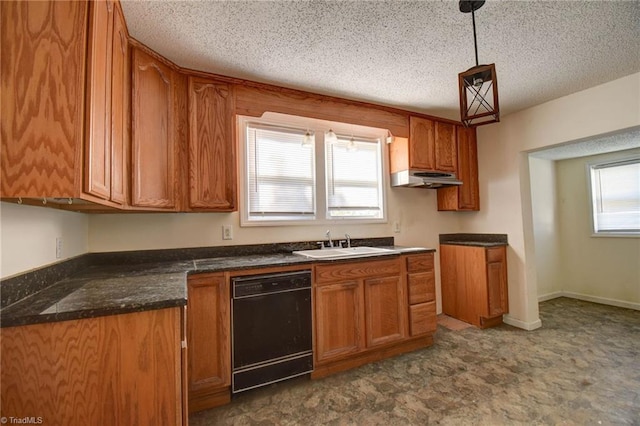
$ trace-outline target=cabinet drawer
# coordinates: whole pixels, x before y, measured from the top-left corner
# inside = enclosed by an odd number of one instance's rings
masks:
[[[505,253],[505,248],[503,247],[495,247],[497,248],[492,248],[486,249],[486,253],[487,263],[496,262],[500,262],[504,261]]]
[[[433,271],[429,272],[408,274],[409,304],[413,305],[415,304],[433,301],[435,300],[435,275]]]
[[[357,279],[367,277],[375,276],[400,275],[400,258],[386,260],[379,260],[364,262],[352,262],[340,264],[324,265],[319,265],[315,267],[315,280],[316,284],[325,284]]]
[[[414,272],[431,271],[434,269],[434,256],[432,252],[427,254],[417,255],[407,257],[407,271],[410,273]]]
[[[430,333],[436,331],[436,309],[435,302],[429,302],[416,305],[410,306],[410,332],[411,336],[415,336]]]

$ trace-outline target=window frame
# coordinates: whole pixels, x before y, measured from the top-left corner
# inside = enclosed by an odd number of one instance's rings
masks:
[[[626,155],[621,157],[604,160],[592,161],[585,164],[589,209],[589,217],[591,233],[591,237],[599,237],[640,238],[640,229],[631,231],[614,231],[608,230],[599,232],[596,228],[597,223],[596,200],[597,202],[596,190],[594,187],[595,171],[603,168],[620,166],[637,163],[640,163],[640,155]]]
[[[324,225],[369,224],[381,224],[388,223],[387,192],[389,190],[388,151],[385,141],[387,129],[377,128],[283,114],[267,112],[261,117],[244,116],[238,115],[236,120],[237,130],[239,181],[239,201],[240,227],[303,226]],[[248,149],[247,126],[252,123],[269,126],[299,129],[305,128],[315,135],[315,188],[316,210],[314,217],[290,219],[268,219],[258,220],[250,218],[248,207],[249,203],[247,175],[247,153]],[[324,139],[325,134],[330,128],[338,135],[352,134],[365,139],[379,139],[379,155],[381,170],[381,218],[330,218],[328,212],[325,146]]]

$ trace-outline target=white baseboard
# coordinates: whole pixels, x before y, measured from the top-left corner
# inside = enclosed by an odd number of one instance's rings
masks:
[[[558,291],[554,292],[541,295],[538,296],[538,302],[542,302],[560,297],[563,297],[563,292],[561,291]]]
[[[532,322],[527,322],[516,319],[507,314],[503,316],[503,322],[509,325],[526,330],[527,331],[531,331],[540,328],[542,325],[540,318]]]
[[[559,297],[567,297],[586,301],[596,303],[619,307],[636,310],[640,310],[640,303],[624,301],[620,300],[588,295],[578,293],[563,291],[559,291],[538,296],[538,301],[541,302],[553,299]]]

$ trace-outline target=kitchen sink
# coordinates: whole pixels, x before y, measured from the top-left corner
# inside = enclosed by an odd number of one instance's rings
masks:
[[[351,258],[384,255],[397,254],[400,252],[395,250],[382,248],[363,246],[365,247],[337,248],[331,248],[307,250],[298,251],[294,251],[293,254],[307,257],[315,259],[328,259]]]

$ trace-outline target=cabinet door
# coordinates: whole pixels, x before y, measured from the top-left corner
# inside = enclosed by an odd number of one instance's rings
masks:
[[[506,271],[506,254],[504,248],[487,249],[487,285],[488,307],[488,317],[493,317],[502,315],[508,312],[508,295]]]
[[[132,206],[165,209],[174,209],[176,204],[175,193],[176,171],[176,145],[174,127],[175,114],[173,110],[174,88],[174,71],[160,61],[139,49],[134,49],[133,58],[132,145]]]
[[[365,316],[367,348],[403,339],[406,335],[405,328],[407,307],[405,293],[403,289],[402,280],[397,276],[370,278],[364,280],[365,302]]]
[[[437,326],[437,322],[435,301],[418,304],[410,306],[410,333],[412,337],[436,332]]]
[[[435,122],[424,118],[410,116],[410,123],[409,152],[409,168],[416,169],[435,170],[436,166],[435,151]]]
[[[87,134],[85,141],[85,155],[84,192],[109,201],[111,194],[111,67],[112,46],[113,12],[114,6],[111,0],[90,2],[90,18],[88,52],[87,79],[87,100],[86,104]]]
[[[480,209],[479,202],[478,166],[477,149],[476,129],[458,126],[456,130],[457,140],[458,167],[457,172],[458,179],[462,181],[463,185],[441,188],[437,189],[438,205],[438,211],[476,211]]]
[[[236,209],[236,174],[235,145],[233,133],[233,112],[231,87],[227,84],[201,78],[189,77],[189,124],[190,128],[189,141],[189,207],[193,209],[203,209],[217,211],[231,211]]]
[[[25,414],[43,417],[45,424],[72,426],[89,425],[178,425],[182,423],[181,372],[180,307],[16,327],[1,328],[0,396],[3,416],[22,418]]]
[[[364,349],[364,312],[363,294],[362,285],[357,281],[349,281],[336,284],[317,286],[315,292],[316,338],[315,355],[315,362],[319,363],[359,352]]]
[[[440,260],[442,304],[442,310],[444,314],[457,318],[458,317],[457,304],[457,295],[456,288],[459,282],[458,277],[456,247],[451,245],[440,245]]]
[[[449,123],[435,122],[435,170],[455,173],[458,167],[457,160],[456,131],[455,125]]]
[[[88,2],[62,1],[39,2],[23,1],[0,1],[0,36],[2,52],[0,63],[0,109],[2,116],[0,124],[0,196],[9,198],[20,197],[75,197],[82,189],[81,166],[81,152],[84,130],[83,126],[85,99],[85,57],[87,50],[87,14]]]
[[[230,315],[229,310],[230,298],[229,289],[224,274],[208,274],[188,278],[187,328],[188,364],[189,399],[205,394],[212,390],[230,385],[231,370],[230,361]]]
[[[116,6],[114,10],[112,49],[111,98],[111,200],[121,204],[125,204],[128,185],[127,168],[128,127],[129,83],[128,37],[125,22],[120,7]]]
[[[470,128],[458,127],[458,162],[459,166],[458,170],[459,178],[464,184],[456,188],[458,191],[458,202],[460,210],[479,210],[479,192],[476,129]]]

